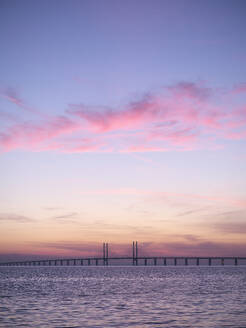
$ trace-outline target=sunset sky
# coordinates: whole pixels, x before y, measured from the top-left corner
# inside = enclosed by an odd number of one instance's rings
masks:
[[[96,255],[100,253],[102,242],[109,242],[111,254],[130,255],[130,245],[133,240],[139,240],[139,254],[192,255],[246,255],[246,1],[242,0],[153,0],[101,0],[52,0],[28,1],[0,0],[0,7],[0,196],[0,261],[21,258]]]

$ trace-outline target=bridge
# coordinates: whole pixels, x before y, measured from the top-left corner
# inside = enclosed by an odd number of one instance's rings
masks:
[[[81,266],[86,265],[88,266],[93,265],[97,266],[101,265],[105,266],[112,265],[118,262],[122,263],[124,261],[134,266],[143,265],[145,266],[150,265],[158,266],[156,265],[165,265],[163,266],[172,265],[176,266],[179,265],[186,265],[184,266],[193,265],[207,265],[209,266],[221,264],[220,265],[232,264],[236,266],[246,264],[246,257],[236,257],[228,256],[230,257],[210,256],[138,256],[138,241],[132,243],[132,256],[113,257],[109,257],[109,250],[108,243],[103,243],[103,252],[102,257],[94,257],[72,258],[63,258],[39,260],[16,261],[6,262],[0,262],[0,266],[50,266],[54,265],[67,266],[71,265],[76,266],[80,265]]]

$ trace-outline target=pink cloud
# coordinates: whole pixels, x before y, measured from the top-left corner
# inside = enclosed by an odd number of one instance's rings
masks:
[[[235,94],[246,93],[246,83],[242,83],[237,85],[232,89],[232,93]]]
[[[21,107],[25,107],[25,103],[18,95],[15,89],[11,88],[8,88],[4,90],[1,90],[1,96],[5,98],[16,105]]]
[[[15,89],[10,87],[5,89],[0,90],[0,96],[6,99],[10,102],[23,109],[26,111],[30,112],[30,113],[43,116],[44,115],[37,110],[31,107],[20,97]]]
[[[158,113],[158,109],[155,103],[151,103],[148,99],[141,100],[143,101],[132,103],[126,107],[128,108],[121,110],[113,110],[108,108],[104,109],[99,107],[98,110],[81,105],[70,105],[70,109],[68,111],[69,114],[74,115],[84,120],[87,124],[88,129],[93,130],[97,132],[105,132],[119,130],[124,130],[135,129],[139,126],[143,125],[144,123],[153,121]]]
[[[0,150],[7,151],[15,149],[42,150],[56,150],[70,153],[75,152],[97,151],[120,152],[143,152],[182,151],[198,149],[210,143],[215,150],[218,139],[224,141],[228,139],[238,140],[246,138],[246,114],[245,105],[240,107],[236,104],[226,105],[227,94],[217,92],[199,83],[182,82],[175,85],[164,88],[157,94],[144,95],[140,100],[129,103],[119,108],[91,107],[79,104],[69,105],[65,115],[54,117],[44,117],[38,122],[15,122],[11,125],[6,115],[2,115],[6,123],[0,132]],[[23,108],[28,109],[24,101],[10,88],[4,94],[5,98]]]
[[[192,98],[190,99],[204,100],[208,99],[211,95],[212,93],[212,89],[199,84],[197,84],[190,82],[183,81],[171,86],[169,86],[169,90],[175,95],[179,97]]]
[[[138,145],[136,146],[130,146],[127,148],[122,150],[121,152],[129,153],[148,152],[164,152],[169,150],[171,149],[160,147],[150,146],[142,145]]]
[[[237,132],[229,132],[225,134],[226,138],[233,140],[237,140],[246,139],[246,131],[241,131]]]
[[[199,132],[195,131],[195,129],[193,128],[184,128],[184,129],[173,131],[168,131],[167,129],[163,130],[156,130],[158,129],[153,130],[147,138],[149,139],[147,140],[165,140],[170,142],[171,144],[176,145],[185,145],[189,144],[190,145],[195,142],[200,134]]]
[[[144,96],[141,100],[134,102],[128,104],[125,108],[116,110],[99,108],[97,109],[87,107],[83,105],[70,105],[68,113],[76,116],[83,120],[89,130],[100,132],[105,132],[117,130],[123,130],[136,129],[157,124],[169,125],[171,121],[185,125],[195,124],[204,127],[218,127],[221,119],[225,118],[225,114],[221,109],[211,105],[208,102],[210,91],[209,93],[208,88],[203,88],[192,83],[181,83],[163,90],[162,94]]]
[[[81,193],[84,195],[117,195],[140,196],[149,197],[154,200],[164,202],[162,201],[169,200],[181,201],[187,204],[191,203],[192,204],[197,203],[222,204],[227,205],[238,208],[246,208],[246,198],[237,198],[229,196],[221,196],[201,194],[181,193],[183,192],[177,193],[178,192],[161,191],[145,190],[133,188],[120,188],[116,189],[105,189],[85,191]]]
[[[14,149],[18,149],[39,150],[43,148],[45,142],[49,141],[53,138],[60,136],[60,135],[69,134],[79,129],[80,125],[64,116],[59,116],[50,121],[42,124],[35,124],[28,122],[27,124],[26,122],[13,125],[6,132],[0,133],[0,145],[4,151],[8,151]]]

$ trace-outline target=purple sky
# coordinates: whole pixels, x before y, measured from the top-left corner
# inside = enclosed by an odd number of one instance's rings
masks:
[[[246,238],[246,170],[246,36],[245,1],[234,0],[212,1],[141,1],[8,1],[2,0],[0,4],[0,32],[1,48],[0,71],[0,258],[4,259],[22,256],[84,255],[91,251],[96,253],[101,242],[113,242],[116,253],[123,254],[133,239],[142,243],[142,251],[169,254],[245,255]]]

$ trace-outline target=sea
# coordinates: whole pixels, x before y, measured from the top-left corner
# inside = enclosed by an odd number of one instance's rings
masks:
[[[246,328],[246,266],[225,266],[221,267],[195,266],[169,266],[165,267],[153,266],[110,266],[106,267],[100,266],[52,266],[26,267],[0,267],[0,327],[35,327],[45,328],[78,327],[167,327],[172,328],[176,327],[215,328],[232,327]]]

